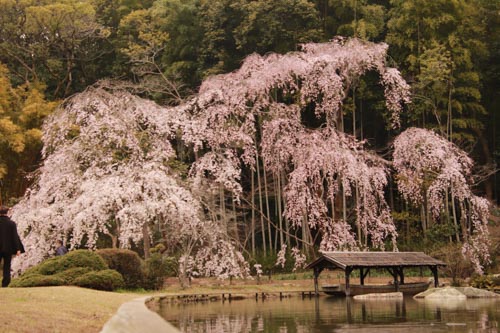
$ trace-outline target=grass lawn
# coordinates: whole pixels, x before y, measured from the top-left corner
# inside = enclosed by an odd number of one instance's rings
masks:
[[[0,288],[0,332],[5,333],[15,333],[19,332],[32,333],[42,333],[46,332],[55,333],[59,332],[84,333],[99,332],[105,323],[123,303],[143,295],[139,294],[106,292],[74,287],[38,287],[36,288]]]
[[[263,279],[262,284],[257,285],[255,280],[241,281],[234,281],[230,285],[229,281],[222,282],[215,279],[200,279],[193,281],[192,287],[187,289],[181,289],[177,279],[172,278],[163,291],[143,293],[123,292],[106,292],[76,287],[0,288],[0,333],[56,333],[60,332],[85,333],[99,332],[108,319],[112,317],[121,304],[136,298],[148,295],[216,293],[269,292],[301,290],[310,290],[312,286],[312,280],[280,281],[270,281]]]

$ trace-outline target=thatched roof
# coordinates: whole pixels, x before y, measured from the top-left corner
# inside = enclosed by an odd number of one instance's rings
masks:
[[[446,264],[439,260],[433,258],[421,252],[323,252],[321,256],[306,267],[309,269],[317,267],[324,268],[336,268],[345,269],[346,267],[357,268],[365,267],[370,268],[406,267],[435,266],[445,266]]]

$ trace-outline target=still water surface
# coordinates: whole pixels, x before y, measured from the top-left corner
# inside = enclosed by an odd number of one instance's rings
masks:
[[[310,298],[293,297],[281,299],[277,298],[261,300],[249,299],[226,302],[219,301],[189,304],[175,304],[161,303],[158,311],[160,315],[183,332],[190,333],[235,333],[244,332],[311,333],[344,332],[369,333],[373,332],[432,333],[437,332],[498,333],[500,322],[500,300],[472,299],[457,302],[448,300],[434,301],[415,300],[407,297],[403,301],[387,300],[356,301],[352,299],[329,297]]]

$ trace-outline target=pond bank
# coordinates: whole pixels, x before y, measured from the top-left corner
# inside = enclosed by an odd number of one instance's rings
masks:
[[[158,315],[157,313],[150,310],[146,305],[147,303],[155,298],[154,296],[149,296],[136,299],[122,305],[114,316],[103,326],[101,333],[137,333],[141,332],[156,333],[180,333],[180,331]]]

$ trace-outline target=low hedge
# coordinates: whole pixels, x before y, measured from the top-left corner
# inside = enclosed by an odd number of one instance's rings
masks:
[[[75,280],[76,279],[81,276],[87,273],[92,271],[92,269],[88,267],[74,267],[67,270],[58,273],[52,276],[62,279],[65,283],[65,285],[73,285]]]
[[[108,268],[106,262],[98,255],[95,252],[87,250],[74,250],[62,256],[57,256],[46,260],[34,267],[26,271],[25,274],[31,275],[29,274],[53,275],[67,270],[71,268],[80,267],[85,267],[97,271],[103,270]]]
[[[143,264],[142,260],[136,252],[125,249],[105,249],[97,250],[96,253],[104,259],[110,269],[113,269],[117,271],[123,276],[125,288],[133,289],[142,287],[144,279]]]
[[[144,288],[151,290],[160,290],[164,286],[165,278],[169,276],[175,276],[176,274],[175,270],[178,266],[178,262],[175,258],[171,257],[166,257],[161,252],[152,252],[151,257],[145,260],[145,271]]]
[[[124,287],[124,280],[121,274],[115,270],[107,269],[108,270],[96,271],[91,271],[77,278],[73,281],[74,285],[82,287],[94,289],[107,291],[111,291],[120,288]]]
[[[66,282],[62,278],[52,275],[31,274],[29,275],[24,275],[17,279],[13,279],[9,286],[12,287],[30,287],[51,286],[59,286],[66,285]]]
[[[50,286],[73,285],[102,290],[111,290],[124,287],[124,281],[122,275],[115,270],[109,269],[104,259],[93,251],[85,250],[76,250],[64,255],[48,259],[36,266],[28,270],[20,277],[12,280],[10,287],[27,287]]]

